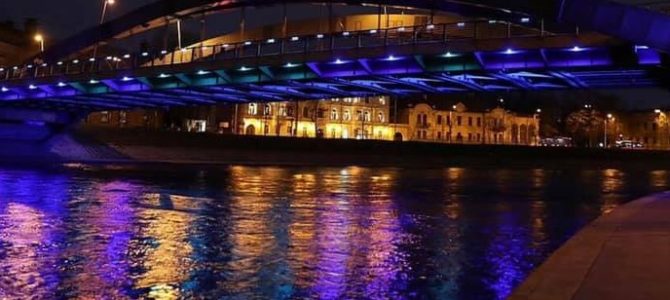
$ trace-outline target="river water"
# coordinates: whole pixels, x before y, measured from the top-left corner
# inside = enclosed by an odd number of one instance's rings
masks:
[[[0,168],[0,299],[47,299],[60,298],[101,299],[172,299],[176,298],[233,299],[503,299],[545,258],[584,225],[628,200],[668,188],[670,174],[664,170],[634,169],[613,169],[437,168],[433,169],[284,167],[229,166],[213,168],[189,168],[73,165],[61,168],[35,169]]]

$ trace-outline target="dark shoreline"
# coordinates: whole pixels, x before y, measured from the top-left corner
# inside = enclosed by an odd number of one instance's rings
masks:
[[[152,168],[179,166],[216,167],[231,165],[266,166],[327,166],[338,167],[347,166],[420,168],[459,167],[508,167],[531,168],[536,167],[561,168],[565,167],[670,169],[670,151],[575,148],[557,148],[499,145],[474,145],[419,142],[406,142],[317,139],[226,135],[120,129],[77,130],[65,138],[51,140],[49,145],[38,145],[34,148],[45,148],[34,153],[22,151],[0,153],[0,164],[10,166],[42,167],[67,164],[104,165],[140,165]]]
[[[615,167],[670,168],[670,151],[575,148],[556,148],[498,145],[475,145],[414,142],[367,141],[223,135],[157,131],[105,129],[80,131],[75,134],[78,140],[87,147],[107,147],[117,154],[107,158],[108,149],[102,157],[84,159],[74,158],[63,158],[57,163],[114,164],[156,165],[160,166],[179,165],[208,166],[238,165],[289,166],[368,166],[418,168],[453,166],[485,167],[492,166],[525,167],[572,167],[579,166],[600,168]]]

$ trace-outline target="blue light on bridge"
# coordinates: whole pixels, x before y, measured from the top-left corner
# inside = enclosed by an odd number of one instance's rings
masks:
[[[283,66],[286,68],[294,68],[299,66],[299,64],[289,63],[291,62],[287,63]]]
[[[317,39],[321,39],[325,37],[324,36],[323,34],[317,34],[316,37]]]
[[[100,82],[98,80],[92,79],[88,81],[90,82],[88,83],[93,84],[97,84]]]
[[[245,66],[243,66],[238,69],[238,70],[242,72],[246,72],[251,70],[253,69]]]
[[[269,40],[268,38],[267,43],[271,44],[276,42],[277,41],[273,38],[270,39]]]
[[[528,23],[530,22],[530,18],[526,17],[522,17],[524,18],[521,18],[521,23]]]
[[[200,69],[197,73],[197,75],[206,75],[210,73],[209,71],[201,70]]]
[[[5,87],[1,87],[0,90],[2,92],[8,92],[9,90],[9,89]]]
[[[122,81],[127,82],[133,80],[131,77],[125,76],[122,78]]]
[[[402,59],[393,55],[389,55],[388,57],[383,60],[390,61],[396,61]]]
[[[67,85],[63,82],[58,82],[57,86],[60,87],[64,87]]]
[[[300,38],[297,36],[293,36],[291,39],[291,41],[298,41]]]
[[[162,73],[157,77],[162,78],[166,78],[170,77],[170,75],[163,73]]]
[[[458,55],[451,52],[446,52],[446,53],[442,55],[442,57],[449,58],[457,57]]]
[[[507,55],[511,55],[516,54],[519,52],[511,48],[507,48],[503,53]]]
[[[581,52],[585,50],[586,50],[586,49],[579,46],[575,46],[571,48],[570,51],[573,52]]]
[[[38,88],[35,86],[36,85],[31,84],[27,87],[31,90],[34,90]]]

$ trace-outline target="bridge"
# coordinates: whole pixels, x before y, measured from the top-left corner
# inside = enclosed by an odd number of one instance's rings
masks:
[[[191,46],[173,48],[145,49],[139,52],[110,52],[97,56],[100,45],[179,23],[185,18],[228,12],[258,6],[312,3],[312,1],[258,1],[164,0],[155,2],[121,17],[80,33],[50,48],[27,64],[0,67],[0,105],[10,120],[38,120],[27,125],[59,123],[63,125],[90,111],[192,105],[206,105],[225,102],[277,101],[386,94],[400,96],[415,94],[464,92],[495,92],[519,90],[580,89],[663,86],[670,82],[665,65],[665,51],[670,50],[670,16],[654,11],[603,0],[574,1],[566,0],[540,5],[530,1],[410,1],[402,0],[368,1],[363,5],[379,9],[377,27],[355,30],[332,30],[293,35],[286,32],[276,36],[222,43],[202,41]],[[427,17],[427,22],[410,26],[382,26],[382,8],[400,9],[410,8]],[[456,22],[434,22],[438,13],[448,13],[460,16]],[[327,4],[361,5],[360,1],[318,1]],[[50,116],[55,111],[68,114],[66,118]]]

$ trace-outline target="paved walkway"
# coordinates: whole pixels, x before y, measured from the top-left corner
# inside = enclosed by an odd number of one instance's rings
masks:
[[[670,300],[670,192],[643,198],[615,209],[610,213],[601,217],[582,230],[557,251],[520,286],[509,299],[514,300],[540,299],[544,300],[561,299],[624,299],[628,300],[637,299],[652,300],[657,299]]]

